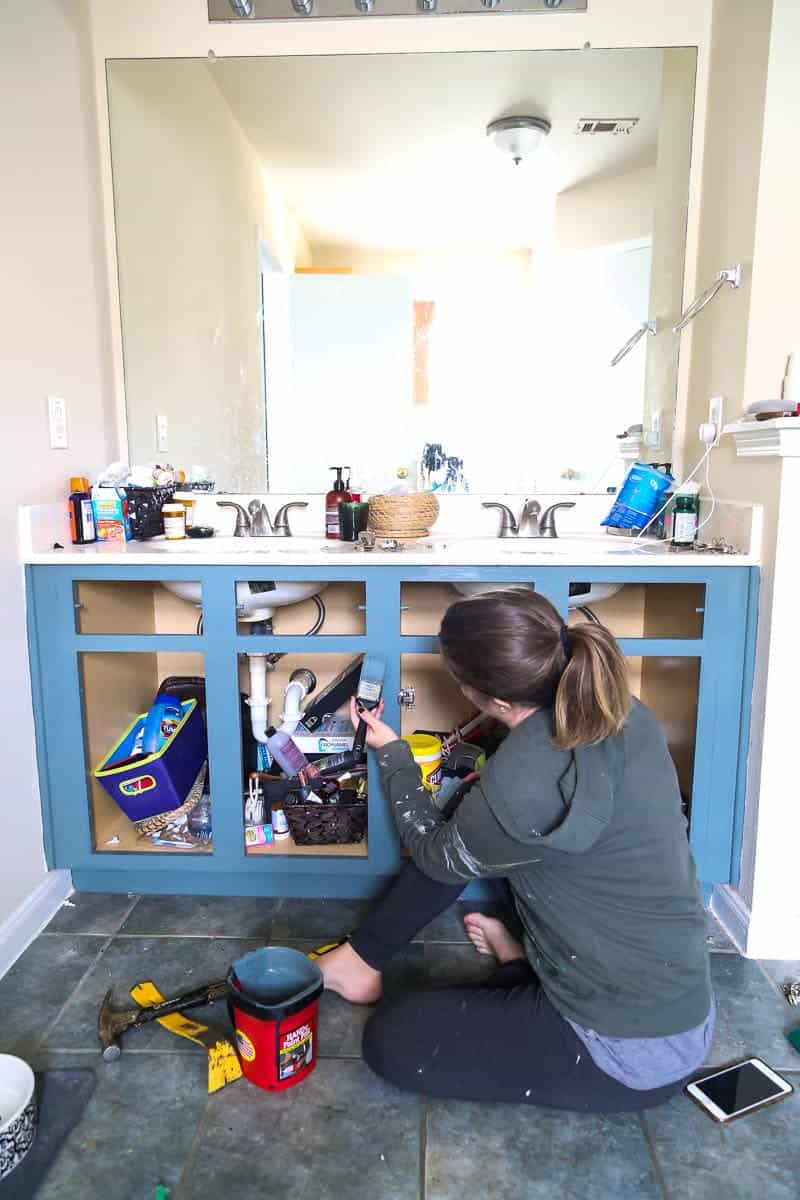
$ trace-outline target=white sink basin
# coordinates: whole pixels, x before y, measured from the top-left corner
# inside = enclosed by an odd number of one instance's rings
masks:
[[[589,591],[568,597],[568,609],[575,609],[587,605],[593,606],[614,595],[621,590],[624,585],[620,583],[592,583],[589,587]],[[463,595],[467,596],[478,595],[514,585],[508,584],[469,582],[454,582],[453,586]],[[531,584],[532,589],[536,585]]]
[[[308,582],[286,581],[276,581],[273,590],[261,592],[252,592],[248,582],[237,582],[236,587],[236,601],[240,619],[251,622],[271,619],[276,608],[300,602],[322,592],[327,585],[325,581]],[[162,586],[180,598],[198,606],[201,602],[201,586],[199,582],[169,581],[162,581]]]

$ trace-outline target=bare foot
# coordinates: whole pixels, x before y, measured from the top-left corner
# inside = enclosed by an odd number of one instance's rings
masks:
[[[498,919],[489,917],[479,913],[472,913],[465,916],[464,921],[466,933],[479,954],[494,955],[501,964],[525,957],[524,948],[511,934],[503,923]]]
[[[323,975],[325,989],[335,992],[351,1003],[360,1004],[374,1004],[382,997],[382,978],[380,972],[370,967],[355,951],[349,943],[345,943],[324,955],[316,961]]]

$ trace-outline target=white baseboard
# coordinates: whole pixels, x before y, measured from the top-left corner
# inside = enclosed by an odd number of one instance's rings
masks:
[[[0,926],[0,979],[5,974],[19,957],[50,921],[63,903],[73,892],[72,879],[69,870],[54,870],[49,872],[41,882],[22,903]]]
[[[742,955],[746,955],[750,920],[750,910],[737,890],[730,885],[724,884],[716,884],[713,889],[710,908]]]

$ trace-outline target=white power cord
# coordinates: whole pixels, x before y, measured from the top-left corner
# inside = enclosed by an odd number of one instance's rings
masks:
[[[700,532],[710,520],[714,513],[716,505],[716,498],[711,485],[710,476],[710,458],[706,458],[705,485],[711,499],[711,506],[708,513],[700,524],[698,525],[696,533]],[[714,448],[713,444],[709,450]]]
[[[708,459],[711,452],[715,447],[716,443],[716,437],[708,444],[704,453],[693,469],[681,482],[673,491],[677,492],[689,482],[693,480],[695,476]],[[666,509],[674,497],[670,497],[642,528],[636,535],[637,539],[642,537],[650,527]]]

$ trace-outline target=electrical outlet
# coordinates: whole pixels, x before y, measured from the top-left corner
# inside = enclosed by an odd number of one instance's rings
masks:
[[[50,446],[53,449],[68,449],[67,415],[65,398],[59,396],[51,395],[47,397],[48,407],[49,429]]]
[[[723,426],[723,416],[724,398],[720,394],[709,398],[708,421],[716,427],[716,436],[713,445],[716,446],[719,444]]]
[[[650,428],[645,434],[644,442],[647,447],[653,449],[658,449],[661,447],[662,431],[662,410],[654,410],[651,416],[650,423]]]
[[[161,414],[156,416],[157,436],[157,450],[160,452],[168,451],[168,419],[166,415]]]

